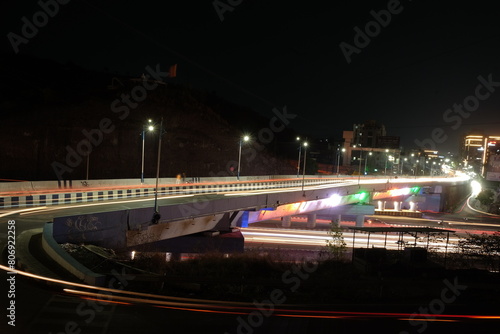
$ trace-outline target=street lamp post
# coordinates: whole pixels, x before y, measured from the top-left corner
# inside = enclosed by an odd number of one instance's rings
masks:
[[[363,160],[362,158],[362,154],[363,150],[360,150],[360,155],[358,161],[359,161],[358,174],[358,187],[360,184],[361,168],[361,161]]]
[[[142,133],[142,153],[141,172],[141,184],[145,183],[144,182],[144,164],[145,146],[145,126],[143,126]],[[147,128],[150,132],[151,131],[155,128],[154,127],[151,123],[153,121],[150,119],[149,118],[148,123],[149,124]]]
[[[364,173],[366,176],[367,172],[367,166],[368,156],[371,156],[372,154],[372,152],[370,152],[366,155],[365,156],[365,162]]]
[[[339,153],[341,152],[345,152],[345,148],[341,148],[343,149],[340,151],[338,148],[337,153],[337,175],[339,175],[340,157],[341,154]]]
[[[390,151],[387,149],[385,150],[386,154],[386,158],[385,167],[384,174],[387,175],[387,168],[389,156],[387,153]]]
[[[411,168],[411,170],[413,174],[414,177],[415,175],[415,171],[414,167],[415,165],[415,157],[414,159],[415,154],[413,152],[411,155],[412,159],[411,157],[411,166],[414,168]]]
[[[303,143],[304,147],[304,154],[303,171],[303,175],[302,186],[303,196],[305,196],[304,188],[305,178],[306,160],[307,149],[308,143],[306,142]]]
[[[89,179],[89,164],[90,152],[87,153],[86,166],[86,181],[90,180]]]
[[[401,170],[400,174],[403,175],[404,163],[404,161],[407,161],[407,158],[401,159],[400,157],[401,166]]]
[[[242,146],[242,142],[245,141],[245,142],[249,140],[249,136],[245,136],[242,138],[240,138],[239,143],[239,150],[238,165],[237,176],[237,180],[240,180],[240,174],[241,156]]]
[[[301,153],[301,149],[302,145],[300,145],[300,142],[299,143],[299,151],[298,155],[297,172],[297,177],[299,177],[300,171],[300,165]],[[295,138],[297,139],[295,140],[300,141],[300,139],[300,137]]]
[[[158,197],[158,193],[159,173],[160,169],[161,151],[161,139],[163,134],[163,116],[161,119],[159,133],[158,145],[157,164],[156,180],[155,195],[154,208],[153,221],[151,221],[155,224],[158,223],[159,219],[160,219],[160,215],[158,211],[157,201]]]

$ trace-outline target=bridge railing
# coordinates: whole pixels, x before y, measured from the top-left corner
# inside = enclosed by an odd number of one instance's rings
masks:
[[[142,184],[137,179],[122,179],[120,180],[80,180],[65,184],[57,181],[19,182],[17,186],[0,184],[0,208],[10,208],[53,205],[110,200],[129,198],[154,196],[157,179],[148,179]],[[312,175],[301,177],[294,175],[270,175],[272,176],[242,177],[239,181],[234,177],[222,177],[198,179],[194,182],[188,178],[179,184],[175,178],[163,178],[159,179],[158,195],[163,196],[168,195],[191,194],[240,191],[248,191],[294,187],[304,187],[340,183],[349,183],[354,184],[360,180],[372,179],[381,182],[393,182],[406,180],[401,178],[346,176],[320,176]],[[433,180],[433,178],[425,177],[416,180]],[[57,187],[49,187],[55,184],[51,182],[56,182]]]
[[[100,180],[91,180],[86,184],[82,184],[78,187],[69,185],[65,188],[59,188],[36,190],[38,188],[28,186],[12,191],[0,191],[0,208],[11,208],[67,204],[141,197],[155,196],[156,182],[152,183],[150,178],[143,184],[135,182],[131,185],[121,185],[129,182],[125,180],[118,182],[99,182]],[[182,183],[176,183],[176,179],[161,179],[159,183],[158,196],[173,195],[180,195],[240,191],[249,191],[295,187],[307,187],[317,185],[351,182],[342,178],[317,178],[311,175],[304,179],[295,177],[274,179],[267,177],[251,180],[247,179],[238,181],[225,179],[224,182],[209,180],[211,181],[193,183],[189,181]]]
[[[10,193],[16,193],[43,191],[49,190],[52,191],[76,189],[74,190],[83,189],[105,187],[126,187],[155,186],[156,182],[156,178],[145,178],[143,184],[138,177],[133,179],[107,179],[85,180],[63,180],[31,181],[0,182],[0,196]],[[330,180],[341,179],[349,179],[353,180],[369,178],[372,179],[394,179],[398,176],[370,175],[363,175],[359,176],[355,175],[305,175],[305,178],[324,179]],[[188,177],[184,179],[182,183],[238,182],[237,176],[226,176],[224,177]],[[285,179],[286,180],[298,179],[302,180],[303,176],[291,175],[265,175],[261,176],[241,176],[239,182],[252,181],[275,180]],[[159,184],[176,184],[176,178],[159,178]],[[408,178],[405,175],[401,177]]]

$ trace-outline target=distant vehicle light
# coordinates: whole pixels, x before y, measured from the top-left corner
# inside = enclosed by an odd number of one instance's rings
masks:
[[[472,196],[476,196],[480,193],[482,189],[481,185],[478,181],[474,180],[472,180],[471,183],[472,192]]]

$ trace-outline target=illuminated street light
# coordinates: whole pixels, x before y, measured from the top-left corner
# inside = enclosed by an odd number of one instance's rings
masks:
[[[142,154],[141,173],[141,184],[145,183],[144,182],[144,161],[145,143],[145,132],[146,126],[143,125],[142,134]],[[154,130],[154,126],[152,124],[152,120],[150,119],[149,118],[148,123],[149,124],[147,127],[148,131],[152,131]]]
[[[387,153],[390,151],[387,149],[385,150],[386,154],[386,160],[385,165],[384,174],[387,175],[387,168],[389,156]]]
[[[403,159],[400,158],[401,166],[401,170],[400,174],[403,175],[403,171],[404,165]],[[404,158],[404,161],[407,161],[407,158]]]
[[[308,143],[306,142],[303,143],[304,149],[304,154],[303,171],[303,179],[302,186],[303,196],[305,196],[304,189],[305,178],[306,160],[307,149]]]
[[[341,150],[337,149],[337,175],[339,175],[340,157],[340,151]],[[345,152],[345,148],[342,148],[341,151],[342,153]]]
[[[386,161],[386,171],[387,169],[388,161],[389,161],[393,162],[391,167],[393,167],[394,162],[393,161],[395,160],[394,156],[390,155],[388,155]]]
[[[241,157],[242,145],[243,141],[246,142],[250,139],[248,135],[246,135],[242,138],[240,138],[239,145],[239,150],[238,167],[237,176],[237,180],[240,180],[240,173]]]
[[[301,154],[301,150],[302,144],[301,146],[299,142],[299,151],[298,155],[297,172],[297,177],[299,177],[300,171],[300,164]],[[300,137],[297,137],[296,140],[299,141],[300,141]]]
[[[161,151],[161,139],[163,135],[165,132],[163,128],[163,116],[161,119],[159,132],[158,137],[158,147],[157,162],[156,183],[155,191],[154,212],[152,222],[153,224],[157,224],[161,216],[160,215],[158,211],[158,207],[157,203],[158,193],[159,173],[160,169]]]
[[[371,156],[372,154],[372,152],[369,152],[367,156],[366,154],[365,161],[364,173],[366,176],[367,172],[367,166],[368,156]]]
[[[362,160],[362,155],[363,151],[361,149],[360,154],[360,156],[358,160],[359,160],[358,175],[358,187],[360,184],[361,168],[361,162],[363,159]]]

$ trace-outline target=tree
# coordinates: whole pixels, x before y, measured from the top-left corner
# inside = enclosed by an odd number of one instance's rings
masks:
[[[484,189],[486,190],[482,190],[476,197],[476,198],[482,205],[490,207],[489,206],[493,203],[494,199],[494,195],[493,191],[489,189]]]
[[[473,234],[467,233],[467,237],[462,239],[458,243],[458,248],[462,254],[474,260],[475,259],[483,260],[484,265],[490,270],[498,270],[500,266],[500,232],[496,232],[489,235],[485,233],[479,234]]]
[[[326,247],[329,252],[332,256],[334,260],[341,260],[347,248],[347,246],[344,240],[343,233],[339,226],[336,222],[332,221],[330,224],[331,228],[328,232],[329,237],[331,238],[326,240]]]

